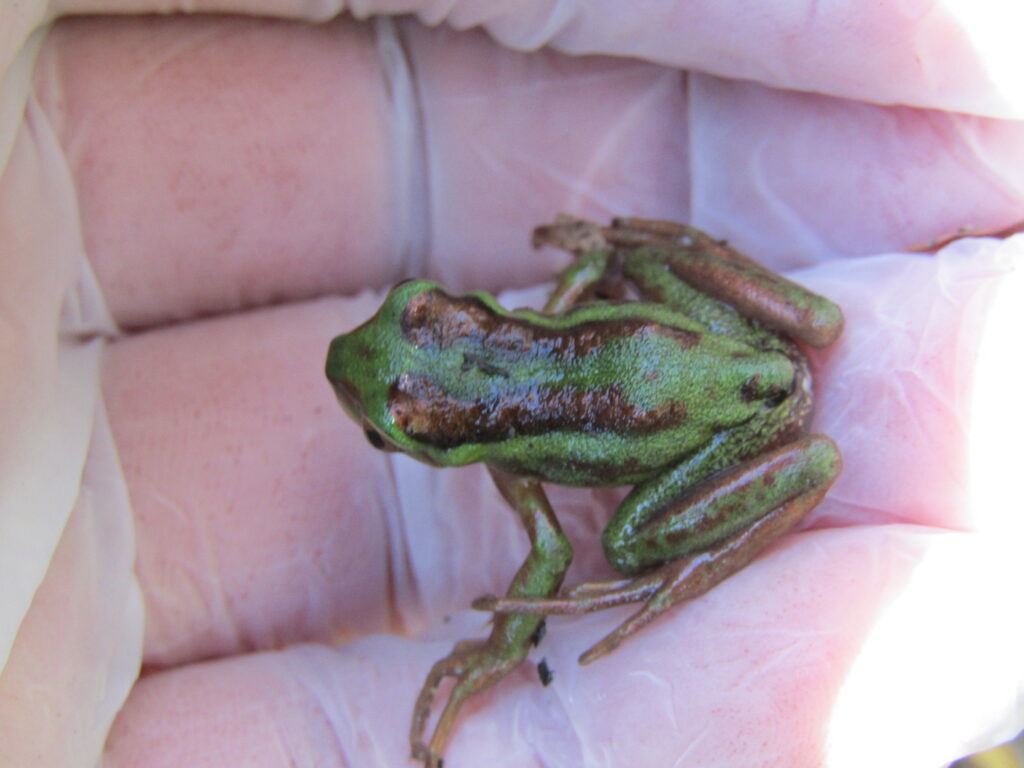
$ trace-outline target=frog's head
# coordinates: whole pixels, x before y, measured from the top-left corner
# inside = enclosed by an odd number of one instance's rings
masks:
[[[380,450],[404,452],[432,464],[438,462],[423,446],[400,429],[395,419],[391,402],[395,383],[402,375],[423,365],[425,352],[411,343],[407,336],[408,308],[416,303],[417,297],[441,290],[439,284],[421,280],[408,280],[395,285],[375,315],[359,327],[332,339],[326,361],[326,375],[342,407],[362,427],[369,443]]]

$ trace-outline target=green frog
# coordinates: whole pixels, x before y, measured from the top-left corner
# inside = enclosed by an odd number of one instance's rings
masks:
[[[451,295],[435,282],[414,279],[395,285],[372,320],[330,342],[325,372],[340,402],[376,449],[400,452],[439,468],[484,462],[504,498],[522,518],[531,548],[504,597],[483,596],[472,606],[495,613],[490,637],[461,642],[431,669],[415,704],[410,735],[411,755],[430,768],[441,768],[443,750],[465,699],[499,681],[524,660],[547,615],[583,613],[632,602],[642,604],[636,612],[579,658],[581,663],[595,661],[677,603],[694,598],[736,572],[821,502],[842,468],[839,450],[828,436],[807,433],[813,399],[809,365],[797,342],[823,349],[838,339],[844,323],[840,308],[693,227],[661,220],[618,218],[607,227],[565,216],[534,231],[534,245],[558,245],[577,256],[557,283],[543,311],[505,309],[487,292]],[[601,535],[604,553],[623,580],[587,583],[561,590],[573,554],[542,487],[542,481],[580,487],[633,485]],[[455,680],[428,742],[424,735],[440,682],[448,676]]]

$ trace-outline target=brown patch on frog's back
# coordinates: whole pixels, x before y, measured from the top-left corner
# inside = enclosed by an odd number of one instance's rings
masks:
[[[593,433],[643,434],[675,426],[687,419],[687,408],[684,400],[668,400],[652,409],[642,409],[629,403],[623,391],[617,386],[589,390],[538,385],[526,389],[497,391],[489,397],[465,400],[452,396],[427,376],[403,373],[389,389],[388,409],[396,426],[415,440],[444,449],[464,444],[497,442],[519,436],[539,435],[554,431]]]
[[[610,341],[646,335],[661,335],[672,339],[684,349],[700,344],[701,334],[665,325],[639,317],[586,321],[562,329],[547,328],[522,318],[498,314],[476,297],[450,296],[437,288],[412,297],[401,316],[400,325],[404,337],[415,346],[446,349],[460,343],[469,346],[479,346],[482,354],[488,354],[497,359],[503,357],[521,358],[526,355],[556,358],[564,365],[602,348]]]

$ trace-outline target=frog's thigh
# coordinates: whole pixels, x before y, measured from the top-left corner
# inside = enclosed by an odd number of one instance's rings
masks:
[[[761,339],[767,334],[751,327],[750,323],[733,307],[690,285],[664,266],[671,253],[664,250],[640,249],[629,254],[623,265],[623,273],[646,299],[661,303],[717,333],[758,346],[762,346]],[[656,259],[655,254],[669,254]]]
[[[841,460],[835,444],[824,435],[810,435],[736,465],[695,486],[665,482],[665,477],[673,477],[674,468],[635,488],[619,507],[604,533],[603,541],[606,557],[619,572],[629,575],[676,558],[710,548],[745,530],[761,518],[796,497],[816,488],[828,487],[840,472]]]
[[[649,248],[636,250],[624,261],[623,272],[644,295],[663,302],[705,324],[711,324],[721,333],[742,338],[749,332],[732,316],[733,312],[819,348],[830,345],[840,335],[843,325],[843,314],[837,305],[706,236],[700,235],[709,249],[705,251],[682,248]]]

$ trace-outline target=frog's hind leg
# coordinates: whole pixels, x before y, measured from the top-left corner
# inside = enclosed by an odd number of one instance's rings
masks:
[[[821,463],[817,468],[807,467],[810,487],[768,511],[748,526],[723,541],[703,550],[666,563],[650,573],[635,580],[647,596],[644,606],[580,656],[580,664],[587,664],[613,651],[626,639],[640,630],[677,603],[698,597],[746,566],[769,545],[790,530],[823,500],[840,469],[839,453],[830,439],[816,435],[803,439],[810,444],[789,446],[768,456],[768,465],[791,461],[800,462],[808,457],[794,457],[792,449],[819,451],[825,456],[810,459],[810,463]],[[745,482],[751,473],[762,472],[764,465],[760,461],[756,467],[743,466],[714,480],[713,487],[699,489],[704,499],[693,499],[698,503],[717,492],[724,498],[729,492],[728,487]]]
[[[632,261],[631,257],[639,248],[652,247],[659,254],[669,254],[675,249],[715,250],[717,257],[729,259],[739,268],[760,267],[754,261],[691,226],[665,220],[616,217],[608,227],[561,213],[553,223],[536,227],[533,232],[532,243],[535,248],[550,245],[574,254],[577,260],[561,274],[544,309],[546,313],[552,314],[563,311],[580,302],[600,298],[622,298],[625,294],[626,278],[623,274],[623,258]],[[629,280],[642,290],[646,287],[659,289],[655,300],[673,302],[660,288],[661,276],[649,279],[642,268],[633,268],[637,275],[629,275]],[[640,260],[655,263],[652,255],[645,252],[640,254]]]
[[[576,254],[578,260],[563,273],[544,310],[549,313],[564,311],[574,304],[594,298],[622,298],[627,283],[633,284],[646,298],[671,305],[717,332],[747,340],[751,335],[746,319],[818,347],[828,346],[840,336],[844,324],[839,306],[774,272],[742,252],[692,226],[664,220],[618,217],[607,227],[563,214],[551,224],[534,229],[533,246],[552,245]]]
[[[639,485],[624,502],[605,531],[604,544],[609,561],[621,572],[641,574],[632,580],[583,584],[553,600],[519,600],[483,598],[473,604],[482,610],[571,614],[589,612],[629,602],[646,602],[642,608],[579,658],[583,664],[604,656],[677,602],[696,598],[747,565],[757,554],[799,522],[812,509],[820,503],[842,467],[836,444],[823,435],[809,435],[719,473],[664,503],[650,498],[658,484]]]
[[[836,304],[773,271],[730,246],[693,227],[677,225],[685,233],[674,238],[652,234],[648,229],[613,229],[606,233],[607,240],[622,252],[623,273],[645,296],[673,305],[678,304],[682,311],[692,315],[693,307],[704,313],[697,300],[701,297],[723,303],[743,317],[774,331],[783,333],[815,347],[827,347],[840,336],[843,326],[843,314]],[[669,228],[671,223],[655,222],[658,228]],[[685,284],[689,290],[678,289],[672,282]],[[733,335],[727,326],[715,331]]]

